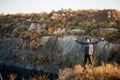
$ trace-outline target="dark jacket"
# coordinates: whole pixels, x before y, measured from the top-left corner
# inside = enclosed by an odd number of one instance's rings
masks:
[[[100,41],[90,42],[84,42],[76,40],[75,39],[76,42],[83,45],[84,47],[85,56],[86,55],[92,55],[93,53],[93,52],[91,53],[89,52],[94,50],[90,50],[94,48],[90,48],[90,45],[94,46],[93,45],[93,44],[97,44],[97,43],[101,41],[99,40]]]

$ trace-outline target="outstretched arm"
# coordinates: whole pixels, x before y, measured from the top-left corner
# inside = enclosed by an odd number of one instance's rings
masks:
[[[82,44],[82,45],[86,43],[86,42],[79,41],[75,38],[73,38],[77,43]]]
[[[99,39],[99,40],[94,42],[90,42],[91,44],[95,44],[99,43],[99,42],[104,40],[104,38],[103,38]]]
[[[89,42],[92,44],[96,44],[100,42],[102,40],[98,40],[98,41],[93,42]]]

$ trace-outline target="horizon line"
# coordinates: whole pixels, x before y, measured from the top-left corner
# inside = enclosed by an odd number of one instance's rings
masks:
[[[120,11],[120,9],[111,9],[113,8],[107,9],[91,9],[93,8],[89,9],[78,9],[66,8],[61,8],[57,10],[52,9],[54,10],[46,11],[37,11],[31,12],[33,11],[29,12],[14,12],[8,13],[4,12],[0,12],[0,14],[8,15],[11,14],[26,14],[39,13],[44,13],[42,12],[51,13],[53,11],[58,12],[58,11],[63,9],[64,10],[72,9],[74,11],[82,10],[80,11],[85,10],[116,10]]]

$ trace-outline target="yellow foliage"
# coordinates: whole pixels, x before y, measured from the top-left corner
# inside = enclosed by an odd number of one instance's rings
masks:
[[[60,15],[63,17],[67,16],[63,13]]]
[[[73,11],[70,7],[68,10],[69,13],[72,13]]]
[[[100,35],[104,37],[106,36],[106,32],[102,31],[100,31]]]
[[[77,64],[79,65],[75,65],[73,69],[71,68],[65,68],[64,70],[60,70],[59,73],[59,80],[120,80],[120,67],[117,65],[107,64],[103,66],[95,67],[89,68],[91,67],[87,67],[87,68],[85,71],[84,69],[81,65]]]
[[[24,51],[25,49],[25,45],[23,43],[22,48]]]
[[[111,22],[110,21],[109,26],[111,26],[115,25],[115,22]]]
[[[109,10],[107,13],[107,17],[110,18],[111,18],[111,12]]]
[[[30,50],[36,50],[41,46],[39,41],[33,40],[30,42]]]
[[[53,27],[49,27],[48,30],[48,35],[52,35],[52,32],[53,34],[54,28]]]

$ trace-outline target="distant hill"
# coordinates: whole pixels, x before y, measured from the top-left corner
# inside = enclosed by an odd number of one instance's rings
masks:
[[[98,36],[107,37],[108,40],[112,39],[111,38],[112,37],[116,39],[113,40],[117,40],[119,38],[120,22],[120,11],[118,10],[111,9],[105,10],[91,10],[93,9],[87,10],[78,10],[74,11],[71,9],[67,9],[69,10],[65,10],[53,11],[49,13],[44,12],[38,13],[30,13],[26,14],[22,13],[15,14],[11,14],[3,15],[5,14],[0,14],[0,38],[19,38],[28,39],[28,38],[32,39],[36,38],[31,35],[41,36],[54,35],[59,35],[59,36],[68,34],[71,35],[81,35]],[[111,37],[109,37],[105,36],[110,34],[112,34]],[[107,28],[109,33],[106,32]],[[109,31],[111,28],[112,31]],[[31,36],[33,37],[34,38],[31,38]],[[113,32],[116,31],[118,32]],[[76,28],[77,26],[77,30]]]

